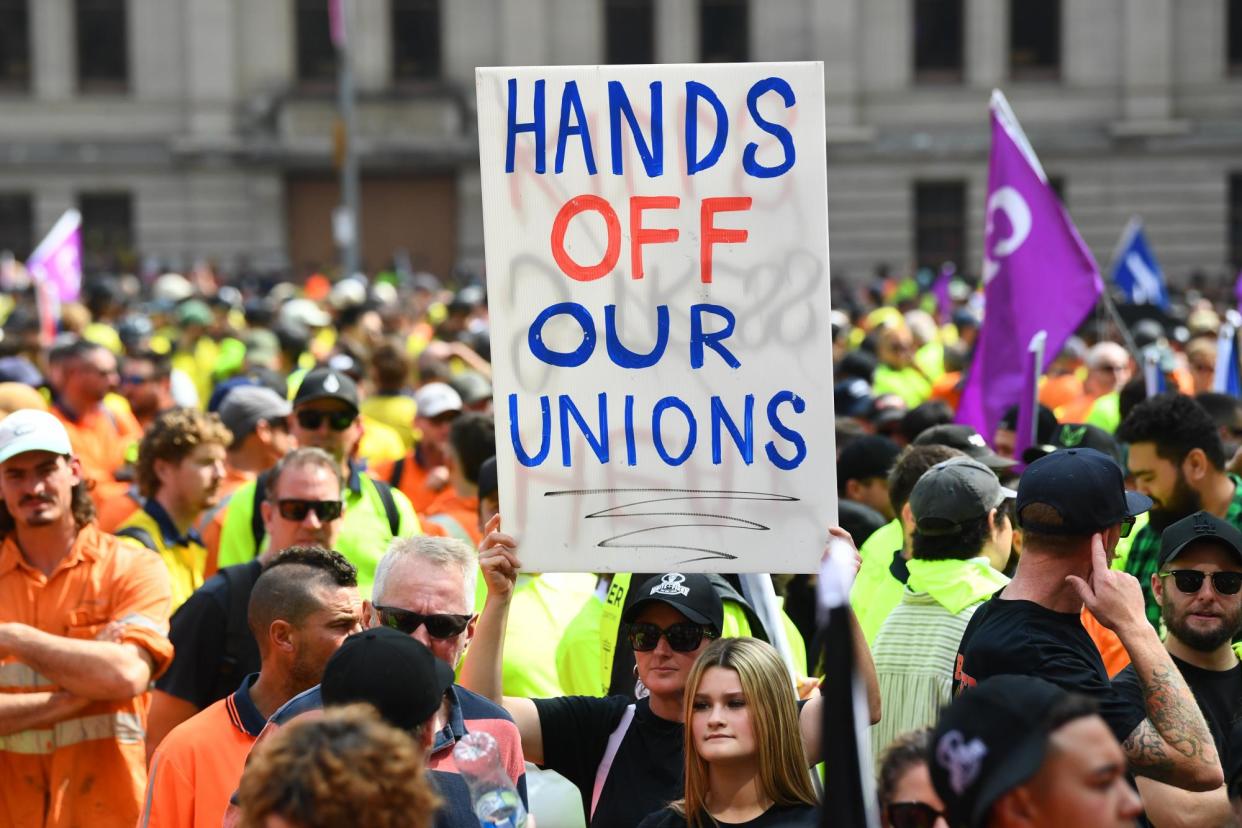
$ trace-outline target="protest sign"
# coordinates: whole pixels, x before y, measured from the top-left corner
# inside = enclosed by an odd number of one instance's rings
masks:
[[[499,482],[504,528],[519,537],[525,567],[534,571],[627,571],[814,572],[836,515],[823,75],[820,63],[777,64],[483,68],[476,72]]]

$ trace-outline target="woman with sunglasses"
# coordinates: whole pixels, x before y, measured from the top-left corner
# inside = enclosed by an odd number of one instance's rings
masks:
[[[647,816],[683,795],[684,695],[689,673],[701,650],[720,635],[724,611],[720,597],[704,575],[669,573],[651,578],[632,593],[634,601],[620,617],[636,659],[635,672],[647,694],[634,703],[625,695],[602,698],[579,696],[535,700],[503,695],[501,677],[504,633],[514,580],[520,567],[514,537],[500,532],[498,523],[480,545],[480,563],[488,586],[488,597],[461,673],[462,686],[502,704],[518,726],[526,759],[561,774],[579,789],[590,828],[632,828]],[[816,696],[799,711],[805,767],[819,762],[821,699]],[[860,674],[867,680],[874,722],[879,716],[874,668],[856,620],[853,629]],[[847,532],[834,526],[829,532],[853,548]],[[605,603],[603,612],[617,612],[621,608]]]
[[[718,639],[706,647],[690,671],[685,696],[684,797],[644,819],[639,828],[705,828],[717,826],[746,826],[750,828],[811,828],[818,825],[815,796],[807,771],[791,678],[777,651],[768,644],[753,638]]]
[[[884,751],[880,759],[877,789],[883,828],[949,828],[943,802],[938,797],[932,784],[927,760],[930,742],[930,729],[923,729],[898,736]]]

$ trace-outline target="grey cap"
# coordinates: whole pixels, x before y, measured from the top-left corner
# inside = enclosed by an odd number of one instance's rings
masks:
[[[913,490],[908,501],[919,532],[927,536],[946,536],[960,533],[966,524],[984,517],[1006,499],[1016,497],[1015,491],[1002,486],[995,473],[980,461],[967,457],[956,457],[935,465],[920,477]]]
[[[219,415],[224,424],[233,433],[233,446],[239,446],[254,429],[260,420],[270,421],[287,417],[292,413],[292,404],[269,388],[260,386],[239,386],[229,391],[219,409]]]

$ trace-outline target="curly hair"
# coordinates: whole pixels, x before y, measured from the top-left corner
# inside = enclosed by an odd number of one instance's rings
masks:
[[[217,444],[227,448],[232,442],[232,434],[223,424],[216,413],[206,413],[192,408],[174,408],[160,414],[148,429],[140,442],[136,467],[136,478],[140,493],[146,497],[152,497],[159,491],[160,483],[155,471],[155,463],[159,460],[171,463],[178,463],[191,454],[198,445]]]
[[[893,800],[898,784],[908,771],[920,765],[928,765],[931,735],[931,727],[900,734],[881,753],[877,777],[877,792],[880,808],[884,808]]]
[[[329,828],[346,825],[356,828],[430,828],[439,800],[425,774],[422,752],[409,735],[382,722],[372,706],[361,704],[326,710],[322,716],[296,719],[256,746],[244,771],[238,791],[243,828],[262,828],[274,814],[302,828]]]
[[[1216,424],[1206,409],[1191,397],[1173,393],[1165,393],[1153,397],[1135,406],[1121,424],[1116,433],[1117,439],[1128,444],[1150,442],[1155,444],[1156,455],[1179,466],[1193,449],[1201,449],[1214,468],[1223,471],[1226,460],[1223,444]]]

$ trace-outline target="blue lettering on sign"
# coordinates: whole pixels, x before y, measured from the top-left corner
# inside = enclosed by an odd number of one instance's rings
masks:
[[[769,441],[765,446],[765,451],[770,461],[779,469],[790,470],[797,468],[805,459],[807,452],[805,441],[801,435],[787,426],[781,421],[778,409],[783,403],[788,403],[798,415],[805,411],[806,405],[804,400],[786,389],[773,396],[768,405],[767,412],[770,425],[779,435],[794,446],[795,454],[792,459],[787,459],[779,453],[773,441]]]
[[[731,417],[719,397],[713,396],[711,400],[712,463],[719,466],[722,462],[721,427],[728,431],[734,441],[745,464],[749,465],[753,464],[754,446],[754,427],[753,422],[754,394],[747,394],[744,399],[743,425],[744,435]]]
[[[716,352],[729,366],[735,369],[740,368],[740,361],[721,343],[732,334],[736,321],[733,313],[723,306],[711,304],[695,304],[691,308],[690,360],[692,369],[702,368],[704,363],[704,347],[709,348]],[[703,326],[703,313],[711,313],[725,320],[725,325],[720,331],[706,332]]]
[[[776,137],[784,150],[784,161],[774,167],[766,167],[758,163],[756,159],[758,145],[753,142],[746,144],[743,155],[743,166],[747,174],[759,178],[772,178],[782,175],[793,167],[795,160],[795,149],[791,133],[783,126],[769,122],[760,115],[757,105],[759,98],[772,90],[780,95],[787,109],[793,107],[796,102],[794,93],[787,81],[778,77],[772,77],[760,81],[753,85],[747,96],[747,106],[751,116],[760,129]]]
[[[607,417],[606,394],[602,392],[598,394],[598,416],[599,424],[597,433],[592,433],[581,412],[568,395],[560,395],[558,401],[560,416],[562,465],[569,468],[572,464],[569,422],[570,416],[576,422],[581,433],[601,464],[607,464],[609,460],[609,443]]]
[[[550,446],[551,422],[550,403],[546,395],[540,397],[541,419],[541,428],[540,449],[533,457],[525,451],[521,441],[518,424],[517,395],[511,392],[508,401],[511,440],[517,458],[522,465],[529,467],[535,467],[541,465],[546,459],[549,453]]]
[[[545,81],[541,79],[534,81],[533,121],[518,123],[516,114],[517,102],[517,78],[509,78],[507,85],[508,94],[507,111],[506,174],[514,171],[516,143],[516,138],[519,133],[532,132],[535,138],[535,172],[541,174],[546,170],[544,101]]]
[[[597,171],[592,149],[591,140],[581,99],[576,81],[568,81],[562,94],[559,131],[554,168],[556,175],[563,172],[566,147],[568,138],[575,135],[580,138],[585,164],[589,175],[595,175]],[[572,112],[576,122],[571,124],[569,119]]]
[[[584,306],[575,302],[560,302],[547,307],[534,320],[528,333],[528,346],[535,357],[541,361],[557,367],[578,367],[589,359],[593,352],[596,340],[596,333],[594,323],[590,314]],[[570,352],[560,352],[551,350],[543,341],[543,328],[550,319],[563,314],[571,316],[581,326],[583,333],[583,340],[575,350]]]
[[[719,98],[711,88],[696,81],[687,81],[686,86],[685,143],[688,175],[692,175],[716,165],[724,149],[729,129],[727,113]],[[716,122],[716,130],[711,147],[702,159],[697,158],[698,146],[698,99],[706,101],[714,111]]]
[[[612,171],[615,175],[623,175],[623,159],[621,117],[625,118],[646,173],[647,177],[660,177],[663,172],[664,145],[663,136],[662,81],[653,81],[650,85],[650,140],[644,138],[626,91],[620,81],[609,81],[607,86],[610,124]]]
[[[670,466],[678,466],[683,464],[690,456],[694,449],[697,439],[697,426],[695,418],[689,406],[684,402],[676,397],[668,396],[659,400],[654,407],[652,417],[652,436],[655,449],[662,459]],[[673,407],[681,412],[686,419],[688,428],[686,444],[681,453],[675,457],[669,454],[664,444],[661,423],[664,412]]]
[[[645,354],[640,354],[630,350],[621,343],[617,332],[616,317],[616,305],[606,305],[605,310],[605,320],[606,340],[608,356],[614,364],[624,368],[633,369],[648,368],[656,365],[664,353],[669,339],[669,315],[667,306],[663,305],[657,306],[657,329],[656,342],[651,351]]]

